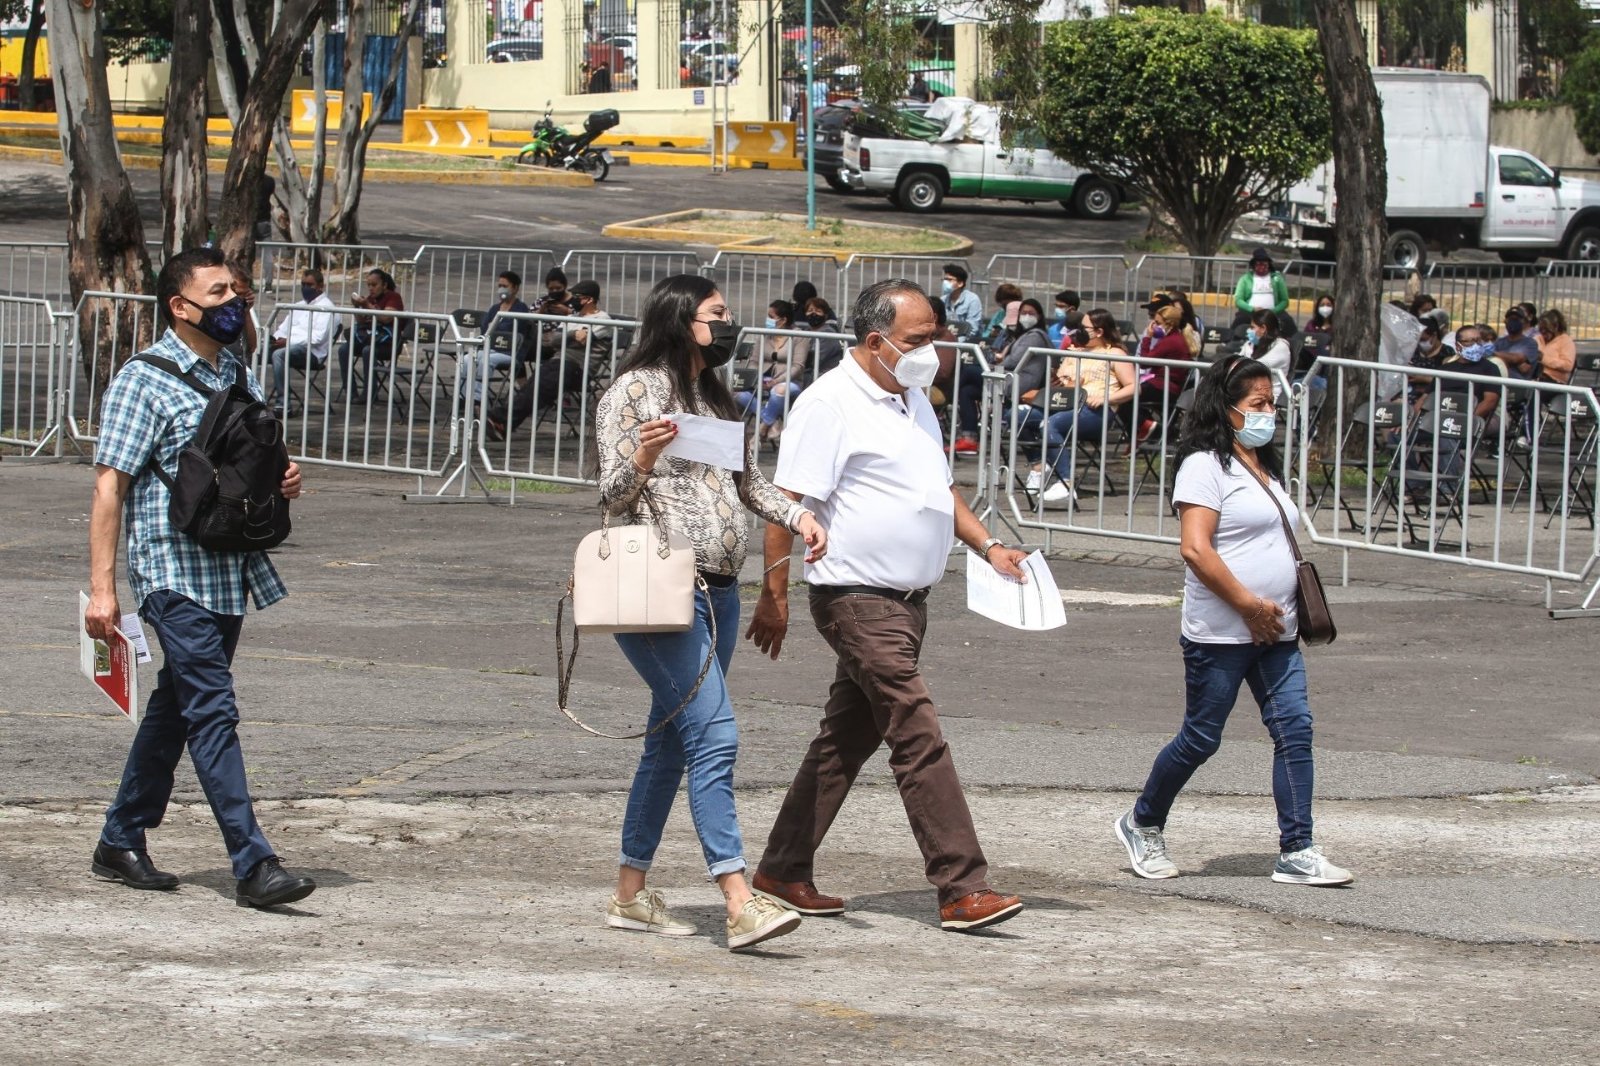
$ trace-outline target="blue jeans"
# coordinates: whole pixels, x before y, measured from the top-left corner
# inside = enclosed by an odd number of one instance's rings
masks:
[[[959,364],[957,368],[957,413],[959,430],[961,434],[976,436],[979,431],[979,411],[983,385],[983,371],[981,366],[975,362],[970,364]]]
[[[310,356],[308,345],[302,341],[293,344],[272,349],[269,358],[273,373],[272,400],[275,406],[282,396],[290,391],[287,378],[287,371],[291,368],[306,371],[308,378],[313,371],[322,367],[325,360],[317,360]]]
[[[1095,408],[1084,405],[1069,411],[1060,411],[1050,416],[1046,424],[1045,442],[1047,458],[1057,476],[1064,480],[1071,481],[1074,450],[1069,445],[1075,437],[1099,447],[1105,422],[1105,407]]]
[[[1241,683],[1247,683],[1274,743],[1273,792],[1279,822],[1281,851],[1297,851],[1313,843],[1312,806],[1313,785],[1312,718],[1308,701],[1303,659],[1297,640],[1264,645],[1203,644],[1180,639],[1186,672],[1186,707],[1184,721],[1178,735],[1159,752],[1133,813],[1136,825],[1164,827],[1173,802],[1195,771],[1219,749],[1225,724],[1235,704]]]
[[[230,668],[243,620],[241,616],[216,614],[172,591],[158,590],[148,595],[139,612],[161,643],[165,661],[131,747],[117,796],[108,810],[101,840],[116,849],[145,850],[145,831],[160,826],[173,788],[175,768],[187,743],[194,769],[223,835],[235,878],[244,879],[259,861],[274,855],[257,824],[248,790],[244,763],[237,733],[239,719]]]
[[[773,425],[784,417],[786,406],[791,407],[803,391],[801,386],[792,382],[782,384],[783,392],[778,392],[776,387],[767,387],[767,398],[760,404],[760,424],[767,426]],[[736,408],[741,415],[747,415],[755,409],[757,394],[749,391],[740,390],[735,395]]]
[[[725,679],[737,642],[740,607],[737,584],[696,593],[695,625],[681,633],[616,634],[617,644],[652,692],[649,724],[653,727],[676,708],[697,677],[710,643],[710,622],[714,611],[717,632],[716,657],[696,695],[668,726],[646,738],[625,811],[619,864],[643,871],[651,867],[667,818],[687,768],[690,812],[711,877],[745,870],[742,839],[734,807],[733,771],[738,745],[737,730]]]

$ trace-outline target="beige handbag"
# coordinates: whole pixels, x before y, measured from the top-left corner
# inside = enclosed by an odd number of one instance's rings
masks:
[[[639,739],[664,729],[696,695],[714,660],[717,639],[714,612],[711,616],[709,650],[694,685],[672,712],[650,730],[624,735],[606,733],[586,725],[568,709],[569,691],[581,633],[663,633],[688,631],[694,623],[696,590],[707,587],[698,574],[693,546],[682,534],[666,529],[647,491],[642,497],[650,512],[651,522],[612,528],[609,512],[603,505],[601,529],[584,536],[575,554],[573,571],[565,594],[558,603],[556,636],[557,656],[558,710],[581,728],[594,735],[611,739]],[[562,633],[566,600],[572,601],[575,630],[571,654],[564,657]]]

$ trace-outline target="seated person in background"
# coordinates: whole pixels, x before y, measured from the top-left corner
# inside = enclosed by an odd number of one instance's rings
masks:
[[[781,434],[782,419],[787,409],[800,394],[807,381],[807,365],[809,357],[809,341],[797,337],[764,335],[758,338],[756,363],[760,371],[761,383],[759,392],[740,391],[735,394],[736,407],[741,414],[748,414],[754,407],[760,394],[767,396],[760,406],[758,440],[776,442]],[[775,300],[768,308],[765,325],[767,329],[793,330],[793,305],[785,300]]]
[[[1011,410],[1012,432],[1020,438],[1038,439],[1038,426],[1043,420],[1045,405],[1039,401],[1044,392],[1052,360],[1048,354],[1027,355],[1032,349],[1050,348],[1041,304],[1032,298],[1019,301],[1014,312],[1008,307],[1007,316],[1016,320],[1006,325],[1002,368],[1016,376],[1018,406]],[[1012,404],[1009,392],[1003,400],[1008,405]]]
[[[1493,342],[1495,356],[1499,357],[1511,375],[1519,378],[1530,379],[1537,376],[1540,353],[1539,346],[1531,330],[1532,323],[1522,306],[1518,305],[1506,310],[1504,318],[1505,334]]]
[[[1457,345],[1454,354],[1444,359],[1438,369],[1459,373],[1472,374],[1485,378],[1484,384],[1473,388],[1475,414],[1486,421],[1486,436],[1500,405],[1502,373],[1492,357],[1493,343],[1488,339],[1493,333],[1486,326],[1463,326],[1457,333]],[[1460,382],[1447,383],[1457,392],[1460,388]],[[1424,396],[1433,393],[1431,380]]]
[[[1082,315],[1079,310],[1081,298],[1078,292],[1068,289],[1055,294],[1052,318],[1047,329],[1051,345],[1059,348],[1063,346],[1063,337],[1066,331],[1080,329],[1082,322]]]
[[[1046,505],[1069,504],[1077,497],[1071,485],[1073,453],[1070,443],[1076,440],[1098,447],[1107,427],[1107,412],[1131,400],[1139,388],[1136,370],[1132,363],[1100,359],[1075,359],[1073,352],[1111,354],[1124,353],[1114,316],[1107,309],[1095,308],[1084,314],[1084,329],[1089,339],[1081,349],[1069,349],[1054,374],[1054,385],[1074,391],[1068,409],[1050,415],[1046,423],[1044,463],[1036,464],[1028,479],[1029,490],[1044,486],[1046,479],[1046,462],[1059,480],[1043,490],[1042,500]]]
[[[949,329],[946,310],[939,296],[929,295],[929,303],[936,319],[936,330],[932,339],[939,362],[939,368],[929,394],[930,404],[940,411],[948,404],[953,393],[958,357],[957,350],[950,345],[955,339],[953,332]],[[819,377],[821,372],[819,359]]]
[[[357,316],[353,330],[339,343],[340,377],[348,386],[351,399],[358,402],[364,399],[371,377],[371,362],[391,360],[398,346],[396,338],[396,320],[386,315]],[[381,269],[372,269],[366,276],[367,296],[354,298],[351,302],[354,307],[369,310],[404,311],[404,300],[399,294],[393,277]],[[352,377],[351,363],[356,365],[357,373]]]
[[[816,286],[809,280],[801,279],[796,282],[792,289],[790,302],[798,311],[806,307],[811,301],[819,296]]]
[[[1540,354],[1538,361],[1538,380],[1559,384],[1569,384],[1576,362],[1576,348],[1574,340],[1568,332],[1564,316],[1560,311],[1552,308],[1540,315],[1537,320],[1536,340]]]
[[[817,333],[840,333],[841,329],[837,316],[831,306],[821,296],[813,295],[802,304],[795,304],[797,308],[804,307],[802,325],[797,322],[797,328],[805,328]],[[813,377],[818,377],[840,364],[845,350],[844,342],[836,337],[812,340]]]
[[[1257,247],[1252,252],[1247,273],[1240,277],[1233,294],[1237,313],[1233,324],[1235,328],[1249,321],[1253,312],[1264,310],[1283,313],[1289,306],[1289,296],[1286,283],[1281,273],[1275,270],[1272,259],[1264,247]]]
[[[257,299],[257,292],[251,274],[237,263],[230,261],[228,265],[232,277],[230,286],[234,295],[242,299],[245,304],[244,328],[239,338],[231,344],[224,349],[233,354],[247,367],[253,366],[258,344],[257,324],[253,310]]]
[[[325,366],[329,353],[335,315],[328,311],[335,306],[326,293],[323,272],[315,267],[302,270],[300,300],[306,309],[291,310],[279,323],[272,336],[270,358],[273,374],[273,390],[267,401],[270,406],[278,407],[287,391],[287,369],[292,368],[309,372]],[[291,408],[288,413],[295,414],[298,408]]]
[[[1421,320],[1423,328],[1415,351],[1409,361],[1410,366],[1423,369],[1442,369],[1445,361],[1456,356],[1456,350],[1444,343],[1442,329],[1437,319],[1431,315]],[[1435,378],[1425,375],[1412,375],[1408,377],[1410,398],[1415,401],[1432,390]]]
[[[996,308],[984,327],[980,343],[997,355],[1000,349],[995,346],[1001,343],[1008,325],[1015,325],[1015,319],[1012,313],[1012,305],[1020,302],[1023,297],[1021,290],[1014,284],[1004,281],[994,289],[993,298]]]
[[[486,344],[481,354],[486,357],[480,366],[481,378],[476,387],[469,392],[475,403],[485,382],[493,370],[519,368],[525,359],[525,354],[532,345],[535,323],[499,318],[501,312],[524,314],[532,313],[530,307],[520,299],[521,277],[516,271],[507,270],[497,275],[496,302],[489,307],[481,321],[481,331],[485,338],[498,333],[510,338],[510,351],[498,351]],[[457,389],[463,388],[462,374],[458,372]]]
[[[571,313],[570,295],[568,291],[568,277],[560,266],[553,266],[548,270],[544,280],[546,291],[533,305],[533,312],[537,314],[557,316],[565,316]]]
[[[566,324],[544,331],[537,356],[542,358],[534,373],[517,386],[509,408],[503,401],[492,404],[485,417],[489,439],[501,440],[537,410],[549,408],[558,401],[562,392],[578,392],[584,387],[585,375],[611,355],[613,326],[604,325],[612,319],[599,305],[600,290],[597,282],[587,279],[572,285],[570,292],[574,317],[593,319],[594,325]]]
[[[1290,369],[1290,345],[1279,334],[1279,316],[1270,310],[1257,310],[1250,315],[1246,338],[1239,354],[1254,359],[1286,377]],[[1280,399],[1282,390],[1281,379],[1274,373],[1274,398],[1276,403]]]
[[[1139,376],[1139,423],[1136,434],[1137,442],[1144,443],[1163,418],[1168,418],[1175,409],[1175,400],[1187,385],[1190,375],[1188,371],[1169,367],[1143,369]],[[1193,332],[1184,330],[1181,309],[1175,302],[1155,309],[1149,326],[1140,340],[1137,354],[1157,359],[1191,361],[1197,353],[1191,349],[1188,338]],[[1130,404],[1126,409],[1125,423],[1132,420],[1133,410]]]
[[[946,263],[944,269],[941,291],[945,301],[949,326],[960,340],[975,342],[980,340],[983,327],[982,304],[981,299],[967,288],[969,277],[968,271],[958,263]]]
[[[1414,317],[1421,318],[1436,309],[1438,302],[1428,293],[1418,293],[1412,300],[1408,309]]]
[[[1318,297],[1312,317],[1308,319],[1303,328],[1304,332],[1308,334],[1332,333],[1334,301],[1332,293],[1324,293]]]

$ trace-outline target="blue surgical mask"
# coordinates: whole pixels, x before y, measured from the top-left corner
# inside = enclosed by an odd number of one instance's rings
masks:
[[[1259,340],[1260,336],[1260,333],[1256,328],[1252,327],[1247,329],[1246,338],[1248,343],[1253,344]]]
[[[1492,356],[1494,348],[1492,342],[1481,342],[1476,344],[1465,345],[1460,348],[1460,355],[1465,361],[1477,362]]]
[[[1067,309],[1063,307],[1056,307],[1054,310],[1054,320],[1060,322],[1064,322],[1067,317]]]
[[[314,285],[303,283],[301,287],[302,302],[309,303],[313,301],[320,295],[321,291]]]
[[[947,297],[953,294],[954,288],[954,283],[947,279],[942,282],[941,287],[941,292],[943,296]]]
[[[1523,331],[1525,324],[1521,319],[1515,317],[1506,319],[1505,324],[1507,334],[1514,335],[1519,334]]]
[[[1236,436],[1240,443],[1250,448],[1257,448],[1272,442],[1276,429],[1276,412],[1244,411],[1234,407],[1243,416],[1244,422],[1242,427],[1235,430]]]
[[[765,319],[765,328],[770,329],[775,329],[777,326],[777,320],[770,316]]]

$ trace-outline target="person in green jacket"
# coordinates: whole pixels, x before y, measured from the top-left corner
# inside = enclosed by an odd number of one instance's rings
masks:
[[[1276,270],[1270,256],[1264,247],[1256,247],[1249,260],[1249,271],[1239,279],[1234,292],[1237,313],[1234,322],[1235,327],[1247,321],[1255,310],[1271,310],[1280,314],[1286,311],[1289,305],[1289,294],[1282,274]]]

